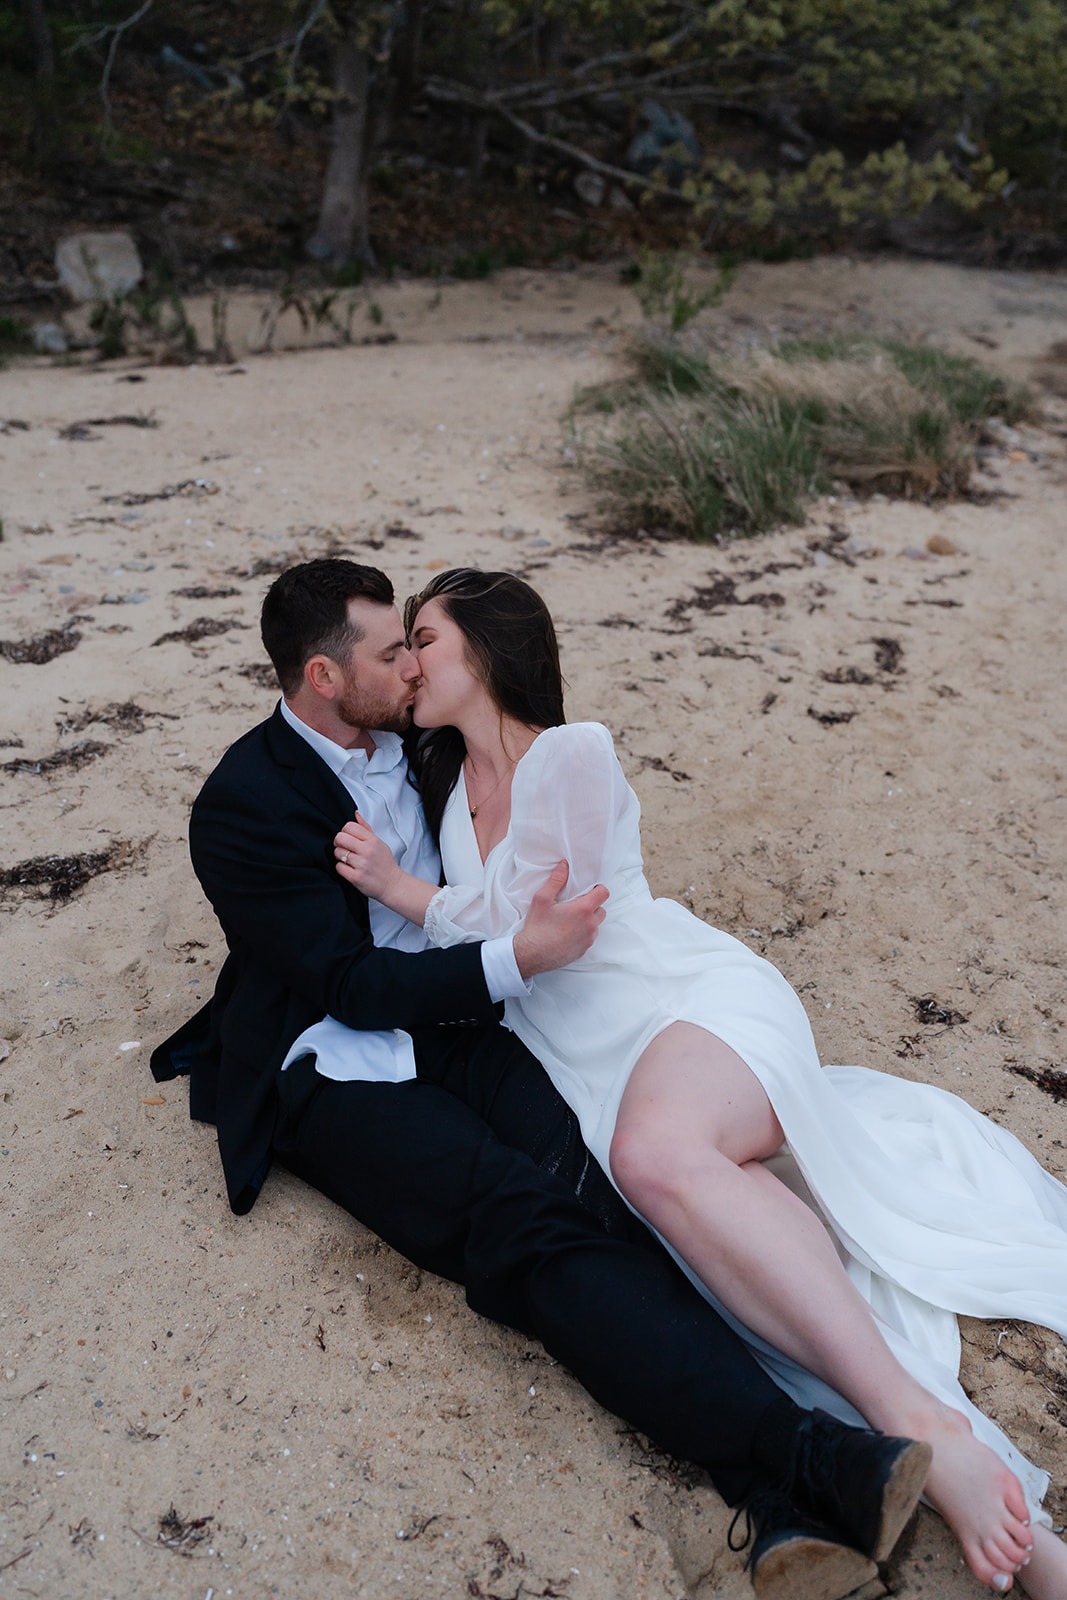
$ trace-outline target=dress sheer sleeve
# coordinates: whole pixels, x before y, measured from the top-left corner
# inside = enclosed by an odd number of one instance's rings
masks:
[[[489,854],[482,883],[450,884],[436,894],[426,913],[425,932],[437,947],[513,934],[523,922],[532,898],[560,859],[569,862],[570,874],[562,898],[567,901],[610,879],[617,863],[620,821],[638,802],[624,779],[608,730],[596,723],[579,723],[545,730],[518,765],[513,782],[511,823],[505,839]]]

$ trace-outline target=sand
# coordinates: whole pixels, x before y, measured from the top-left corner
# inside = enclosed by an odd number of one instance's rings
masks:
[[[153,1085],[147,1054],[209,994],[224,948],[188,863],[184,835],[190,800],[229,741],[273,708],[254,625],[270,570],[333,547],[385,566],[404,595],[445,564],[513,568],[541,587],[559,620],[571,716],[607,722],[641,801],[651,884],[770,955],[804,996],[824,1060],[854,1062],[952,1088],[1016,1133],[1060,1176],[1067,1165],[1067,1108],[1039,1075],[1064,1063],[1062,614],[1066,597],[1064,405],[989,459],[984,505],[820,501],[808,525],[728,548],[614,539],[565,457],[559,418],[576,385],[612,374],[637,305],[604,268],[447,286],[406,282],[375,290],[381,322],[360,307],[354,330],[394,344],[312,349],[290,315],[269,355],[247,355],[264,300],[238,296],[229,313],[239,367],[19,366],[0,374],[1,439],[0,641],[67,629],[70,648],[43,665],[0,657],[0,872],[36,857],[89,855],[108,865],[61,900],[33,886],[0,891],[0,1145],[6,1210],[0,1336],[0,1581],[4,1593],[57,1596],[390,1596],[741,1597],[752,1593],[711,1487],[600,1411],[536,1344],[473,1317],[456,1287],[419,1273],[297,1180],[276,1172],[251,1216],[228,1212],[212,1129],[189,1122],[184,1084]],[[1023,378],[1067,330],[1067,278],[843,259],[747,268],[712,322],[731,342],[845,326],[929,336]],[[965,1382],[1054,1480],[1049,1505],[1061,1525],[1067,1481],[1067,1360],[1059,1340],[1027,1326],[966,1323]],[[893,1594],[955,1600],[980,1594],[933,1513],[923,1512],[889,1568]],[[69,423],[142,411],[159,427],[92,426],[90,438],[59,438]],[[732,576],[738,604],[702,609],[711,574]],[[919,1021],[921,998],[961,1020]]]

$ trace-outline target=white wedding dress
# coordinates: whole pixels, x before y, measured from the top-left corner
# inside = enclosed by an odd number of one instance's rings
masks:
[[[543,731],[515,769],[510,828],[482,865],[462,775],[442,819],[441,850],[447,884],[431,901],[424,926],[431,941],[440,947],[515,931],[552,866],[569,861],[568,899],[602,882],[611,892],[593,948],[575,964],[535,979],[527,997],[506,1002],[505,1021],[538,1059],[580,1120],[584,1141],[610,1175],[609,1149],[621,1097],[631,1069],[650,1040],[673,1020],[689,1021],[712,1031],[742,1057],[764,1086],[788,1141],[773,1168],[822,1213],[851,1278],[871,1305],[896,1356],[928,1389],[966,1414],[977,1436],[997,1450],[1020,1479],[1032,1514],[1049,1522],[1039,1508],[1048,1481],[965,1396],[957,1380],[961,1346],[955,1314],[1030,1320],[1067,1336],[1067,1188],[1046,1173],[1018,1141],[950,1093],[856,1066],[820,1066],[806,1013],[786,981],[770,963],[668,899],[653,899],[642,870],[638,799],[625,781],[607,729],[583,722]],[[777,1382],[805,1405],[820,1405],[849,1420],[859,1420],[846,1401],[741,1326],[715,1301]]]

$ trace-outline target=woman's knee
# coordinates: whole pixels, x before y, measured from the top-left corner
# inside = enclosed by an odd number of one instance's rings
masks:
[[[676,1199],[687,1191],[693,1180],[695,1167],[711,1177],[714,1166],[720,1158],[712,1145],[698,1151],[691,1148],[692,1141],[680,1135],[678,1128],[662,1129],[652,1122],[635,1119],[620,1119],[612,1141],[610,1155],[612,1174],[622,1193],[638,1210],[646,1213],[657,1209],[657,1202]]]

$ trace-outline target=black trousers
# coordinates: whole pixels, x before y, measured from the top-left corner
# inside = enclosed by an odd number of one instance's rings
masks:
[[[705,1465],[723,1498],[735,1504],[761,1482],[787,1476],[799,1409],[784,1397],[737,1338],[624,1205],[580,1139],[576,1120],[526,1048],[502,1027],[445,1027],[422,1030],[416,1038],[417,1080],[397,1085],[327,1080],[307,1057],[279,1076],[280,1115],[274,1147],[280,1161],[418,1265],[464,1285],[471,1309],[540,1339],[601,1405],[645,1433],[670,1453]]]

